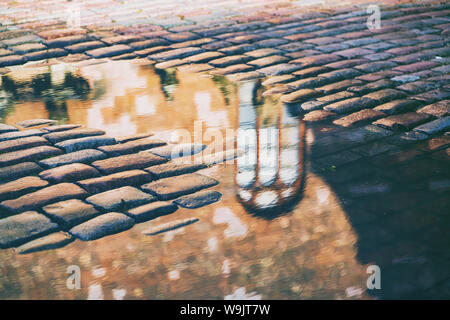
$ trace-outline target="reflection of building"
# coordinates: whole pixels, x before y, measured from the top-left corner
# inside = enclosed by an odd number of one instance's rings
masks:
[[[275,209],[279,212],[293,204],[300,194],[303,182],[304,164],[304,144],[305,124],[289,109],[288,105],[279,105],[266,98],[261,108],[256,109],[257,82],[245,82],[240,86],[239,93],[240,102],[239,111],[238,148],[245,151],[245,155],[237,159],[236,174],[236,180],[238,197],[242,203],[252,211],[267,211]]]
[[[147,65],[141,65],[127,61],[117,61],[113,62],[89,65],[64,69],[60,67],[41,68],[36,71],[32,68],[24,69],[34,73],[19,70],[11,72],[11,77],[26,90],[33,92],[32,83],[46,74],[50,80],[40,94],[33,96],[33,106],[22,98],[25,96],[21,94],[14,98],[13,105],[5,116],[4,122],[13,123],[30,118],[31,113],[36,118],[50,118],[69,123],[83,124],[88,127],[104,129],[108,135],[115,136],[149,132],[155,132],[161,134],[163,138],[169,139],[171,133],[177,129],[185,129],[193,133],[195,120],[202,120],[206,127],[227,128],[233,125],[236,113],[234,91],[220,86],[229,86],[229,83],[217,83],[217,79],[196,74],[178,72],[174,70],[157,70]],[[76,93],[81,84],[87,84],[91,91],[87,97],[82,97]],[[75,83],[73,79],[80,80]]]

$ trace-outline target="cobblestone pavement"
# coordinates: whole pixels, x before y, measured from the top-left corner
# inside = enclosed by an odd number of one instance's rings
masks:
[[[263,83],[262,97],[278,99],[286,105],[299,110],[308,128],[307,143],[311,171],[323,177],[325,184],[335,192],[358,237],[358,259],[364,264],[375,262],[383,267],[386,291],[379,297],[450,297],[448,217],[450,114],[449,60],[450,6],[444,2],[381,5],[381,29],[368,30],[366,6],[313,7],[309,11],[296,4],[266,4],[263,9],[251,1],[229,6],[217,2],[217,9],[196,8],[191,14],[182,9],[175,16],[173,3],[167,6],[167,13],[152,14],[157,3],[142,7],[142,2],[128,2],[118,13],[104,7],[106,2],[102,1],[91,5],[79,28],[66,28],[63,10],[33,17],[30,12],[30,5],[18,2],[3,10],[0,57],[1,73],[8,73],[11,66],[47,59],[51,62],[76,62],[93,59],[146,59],[157,69],[177,68],[181,72],[205,72],[237,81]],[[82,240],[90,240],[131,228],[135,222],[171,213],[179,206],[196,207],[218,201],[221,195],[208,189],[218,183],[216,179],[192,173],[211,163],[174,167],[168,162],[166,142],[144,137],[117,139],[105,136],[101,130],[59,126],[42,119],[16,124],[22,129],[0,124],[0,177],[4,182],[0,187],[1,208],[11,216],[0,219],[0,230],[14,230],[2,233],[1,247],[19,246],[21,251],[62,246],[72,241],[65,233],[54,232],[61,229]],[[183,219],[147,233],[152,234],[196,221]],[[186,183],[164,175],[186,174]],[[202,146],[189,145],[186,152],[201,151]]]

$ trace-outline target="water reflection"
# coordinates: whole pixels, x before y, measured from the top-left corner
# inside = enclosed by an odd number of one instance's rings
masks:
[[[290,210],[299,201],[304,180],[304,156],[305,124],[301,119],[296,109],[269,97],[259,99],[260,85],[258,81],[249,81],[241,84],[239,88],[239,119],[237,137],[237,146],[246,153],[237,159],[236,172],[236,182],[238,199],[248,210],[265,218],[271,219]]]

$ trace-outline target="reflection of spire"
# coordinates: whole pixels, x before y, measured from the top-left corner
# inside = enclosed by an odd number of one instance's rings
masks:
[[[283,209],[293,204],[300,194],[303,181],[304,123],[294,114],[289,110],[287,105],[271,105],[267,102],[262,106],[259,115],[254,104],[254,97],[256,86],[256,82],[243,82],[239,89],[239,125],[237,141],[239,149],[245,152],[244,156],[238,158],[236,168],[236,182],[238,190],[238,198],[248,209],[254,212],[283,211]]]

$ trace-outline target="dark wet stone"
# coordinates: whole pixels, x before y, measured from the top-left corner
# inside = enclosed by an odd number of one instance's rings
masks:
[[[266,76],[271,76],[280,75],[293,72],[298,70],[302,68],[300,65],[292,63],[280,63],[282,64],[278,64],[262,68],[256,71]]]
[[[47,40],[52,39],[69,36],[76,35],[82,35],[87,33],[87,30],[82,28],[64,28],[60,29],[56,29],[46,30],[39,33],[38,35],[43,38]]]
[[[293,75],[281,75],[277,76],[274,76],[270,77],[266,80],[262,82],[263,87],[264,86],[267,86],[274,85],[282,83],[290,82],[296,79],[297,78]]]
[[[99,175],[99,172],[94,168],[85,164],[79,163],[72,163],[74,164],[69,164],[43,171],[39,175],[41,178],[54,183],[68,182],[77,181],[81,179],[85,179],[89,177],[95,177]]]
[[[189,218],[187,219],[183,219],[171,221],[171,222],[154,226],[142,232],[143,233],[147,235],[156,235],[162,233],[180,228],[194,223],[200,220],[197,218]]]
[[[104,135],[106,133],[102,130],[93,129],[87,128],[81,128],[83,129],[66,130],[68,131],[56,132],[48,133],[43,136],[45,138],[52,143],[56,143],[64,141],[64,140],[75,139],[94,136]]]
[[[316,122],[328,120],[328,119],[336,117],[337,115],[336,113],[327,111],[325,110],[313,110],[315,111],[308,112],[308,113],[304,115],[303,120],[307,122]]]
[[[52,222],[48,218],[43,215],[33,211],[29,211],[13,216],[2,219],[0,219],[0,248],[8,248],[18,246],[41,236],[57,231],[58,225]]]
[[[324,107],[325,110],[338,113],[339,114],[343,114],[345,113],[357,111],[365,108],[369,108],[375,104],[375,103],[376,102],[371,99],[363,97],[355,97],[330,104]]]
[[[282,51],[272,48],[265,48],[263,49],[259,49],[248,52],[247,52],[244,54],[257,59],[259,58],[262,58],[267,56],[281,54],[282,52]]]
[[[348,88],[347,90],[354,93],[361,95],[370,93],[371,92],[393,87],[394,85],[393,81],[385,79],[383,79],[373,82],[369,82],[368,84],[361,86],[357,86]]]
[[[376,121],[374,124],[387,129],[394,130],[406,131],[427,121],[432,117],[426,114],[413,112],[408,112],[410,113],[406,113],[398,115],[393,115]]]
[[[178,208],[174,203],[162,201],[159,201],[151,203],[128,210],[127,215],[133,218],[137,222],[142,222],[152,220],[157,218],[161,216],[170,214],[176,211]]]
[[[66,56],[69,53],[63,49],[58,48],[56,49],[52,49],[40,51],[29,53],[24,55],[24,58],[29,61],[35,61],[60,57]]]
[[[136,134],[124,136],[118,137],[115,138],[118,143],[124,143],[136,140],[147,138],[154,135],[152,134],[154,133],[145,133],[141,134]]]
[[[204,52],[204,50],[200,48],[192,47],[183,47],[185,48],[180,48],[150,55],[148,58],[155,61],[167,61],[175,59],[181,59],[200,53]]]
[[[270,56],[262,58],[261,58],[248,62],[249,65],[253,65],[260,68],[263,67],[265,67],[279,63],[283,63],[289,61],[289,59],[283,56],[277,55],[272,55],[274,56]]]
[[[375,61],[377,62],[372,62],[361,64],[354,68],[358,70],[367,73],[372,73],[377,72],[381,70],[391,69],[397,66],[397,64],[393,62],[389,61]]]
[[[357,125],[373,121],[385,116],[383,112],[375,110],[369,109],[366,109],[359,111],[333,121],[334,124],[339,125],[346,127],[352,126],[353,125]]]
[[[116,157],[111,158],[103,160],[95,161],[92,165],[101,171],[105,173],[113,173],[121,171],[137,169],[142,169],[146,168],[150,166],[157,165],[168,161],[164,158],[151,153],[147,151],[143,151],[136,154],[133,154]]]
[[[165,46],[170,44],[171,43],[163,39],[155,38],[156,39],[152,39],[141,41],[140,41],[129,43],[129,46],[133,48],[135,50],[142,50],[159,46]]]
[[[413,98],[418,100],[428,102],[426,103],[431,103],[443,100],[449,99],[450,97],[450,90],[448,89],[442,88],[444,89],[438,89],[434,90],[414,96]]]
[[[219,51],[225,54],[226,55],[231,55],[242,54],[249,51],[253,51],[258,48],[258,46],[251,44],[242,44],[238,45],[230,46],[219,49]]]
[[[99,216],[85,222],[72,228],[69,233],[78,238],[84,241],[88,241],[97,239],[109,235],[115,234],[129,229],[133,227],[135,223],[133,219],[121,213],[114,212],[110,212]]]
[[[204,150],[207,146],[203,144],[195,143],[185,143],[187,144],[170,145],[154,148],[148,151],[158,156],[168,159],[174,159],[187,156],[193,155],[199,153]]]
[[[18,131],[14,131],[0,134],[0,142],[10,140],[27,137],[34,136],[39,136],[44,134],[45,133],[37,129],[29,129],[31,130]]]
[[[89,149],[96,148],[102,146],[111,145],[116,143],[115,139],[111,137],[103,136],[92,136],[94,137],[89,137],[74,139],[66,140],[55,144],[55,146],[62,149],[66,152],[71,152],[78,151],[84,149]]]
[[[315,55],[301,58],[294,60],[291,61],[291,63],[299,64],[300,65],[304,68],[312,67],[317,66],[328,64],[336,61],[340,59],[339,57],[333,54],[322,54],[318,55]]]
[[[280,100],[285,103],[294,103],[303,102],[319,95],[319,93],[311,89],[301,89],[281,96]]]
[[[69,235],[62,232],[56,232],[31,241],[24,244],[16,248],[15,247],[15,252],[19,254],[24,254],[41,251],[55,249],[63,247],[75,240]]]
[[[209,64],[215,67],[222,68],[228,67],[228,66],[236,64],[242,64],[247,62],[252,59],[248,56],[244,55],[231,55],[233,56],[228,56],[221,58],[216,59],[209,61]]]
[[[112,57],[128,53],[132,51],[133,50],[130,46],[123,44],[117,44],[119,45],[115,45],[108,47],[99,48],[91,50],[84,52],[88,55],[93,57],[94,58],[101,58]]]
[[[31,119],[33,120],[28,120],[17,122],[16,125],[17,125],[24,128],[30,127],[56,123],[58,121],[47,119]]]
[[[28,192],[32,192],[44,187],[48,185],[48,182],[37,177],[33,176],[28,176],[0,185],[0,201],[9,199],[16,198]]]
[[[4,167],[0,168],[0,181],[4,181],[3,182],[20,178],[25,176],[32,175],[33,175],[41,171],[42,169],[40,166],[33,162],[24,162],[15,165],[9,166]]]
[[[12,51],[19,55],[24,55],[29,53],[46,49],[46,46],[40,43],[26,43],[24,44],[19,45],[11,47],[10,47]]]
[[[424,133],[429,135],[433,135],[447,130],[450,128],[450,116],[440,118],[430,122],[421,125],[413,129],[416,131]]]
[[[141,185],[149,182],[153,180],[150,174],[144,171],[140,170],[131,170],[115,173],[110,175],[78,181],[78,184],[86,190],[91,193],[97,193],[126,186],[128,185],[133,186]]]
[[[328,83],[330,82],[325,78],[319,76],[317,77],[311,77],[302,79],[292,82],[286,84],[286,87],[287,86],[294,89],[315,88],[319,87]]]
[[[80,127],[81,127],[81,125],[65,124],[63,125],[54,125],[46,127],[41,128],[41,130],[48,132],[59,132],[63,131],[76,129]]]
[[[153,196],[139,190],[139,189],[130,186],[127,186],[107,191],[91,196],[86,199],[87,202],[101,208],[105,210],[123,210],[134,207],[151,202],[156,201],[156,197]]]
[[[398,99],[400,100],[394,100],[376,107],[375,106],[374,110],[381,111],[389,115],[400,113],[407,111],[409,111],[413,109],[419,105],[418,101],[414,100],[402,99]]]
[[[69,45],[65,46],[65,50],[66,50],[71,53],[74,54],[80,53],[100,48],[105,47],[104,43],[100,41],[86,41],[88,42],[83,42]]]
[[[49,168],[53,168],[58,166],[70,164],[79,162],[80,163],[90,163],[98,160],[103,159],[107,156],[103,152],[93,149],[86,149],[66,154],[39,161],[39,164],[45,167]]]
[[[18,131],[18,129],[12,126],[6,124],[0,123],[0,134],[6,133],[9,132]]]
[[[112,145],[98,147],[98,149],[104,152],[109,156],[118,156],[137,152],[165,145],[167,144],[164,141],[155,139],[141,139],[137,140],[124,143]]]
[[[174,199],[174,203],[184,208],[193,209],[202,207],[218,201],[219,201],[222,195],[220,192],[212,190],[205,190],[207,191],[202,191],[189,195],[183,196],[175,200]]]
[[[188,63],[186,60],[182,59],[175,59],[171,60],[158,63],[153,66],[158,69],[165,69],[174,68],[179,66],[184,65]]]
[[[73,198],[80,198],[86,196],[88,193],[76,185],[71,183],[63,183],[54,185],[22,196],[13,200],[7,200],[0,203],[0,207],[15,213],[37,209],[48,204]]]
[[[154,195],[163,200],[169,200],[207,188],[217,185],[219,182],[212,178],[200,174],[192,173],[179,176],[171,177],[163,179],[141,186],[142,189]]]
[[[5,153],[24,149],[47,145],[49,144],[47,140],[41,137],[37,136],[30,136],[32,137],[28,137],[11,140],[0,142],[0,153]]]
[[[30,149],[21,150],[0,154],[0,166],[7,166],[15,164],[26,161],[38,161],[42,159],[50,157],[59,155],[63,153],[61,150],[54,147],[48,146],[37,146],[39,147],[28,148]]]
[[[212,70],[210,73],[216,75],[229,75],[239,73],[248,72],[254,70],[254,68],[255,67],[244,64],[235,64],[237,65],[232,65],[224,68]]]
[[[48,216],[59,224],[65,230],[69,229],[74,226],[84,222],[95,217],[101,213],[92,205],[86,203],[78,199],[72,199],[68,200],[59,202],[45,206],[43,210]]]
[[[422,113],[426,113],[432,115],[436,117],[442,117],[450,115],[450,100],[443,100],[445,101],[440,101],[426,106],[418,110],[417,112]]]
[[[207,52],[201,53],[184,59],[187,59],[185,60],[191,63],[202,63],[207,62],[211,60],[219,58],[224,56],[224,54],[220,52],[212,51]]]
[[[167,163],[147,168],[145,170],[151,173],[151,175],[158,179],[190,173],[206,168],[206,165],[203,164],[187,163],[186,164],[182,163],[167,162]]]

